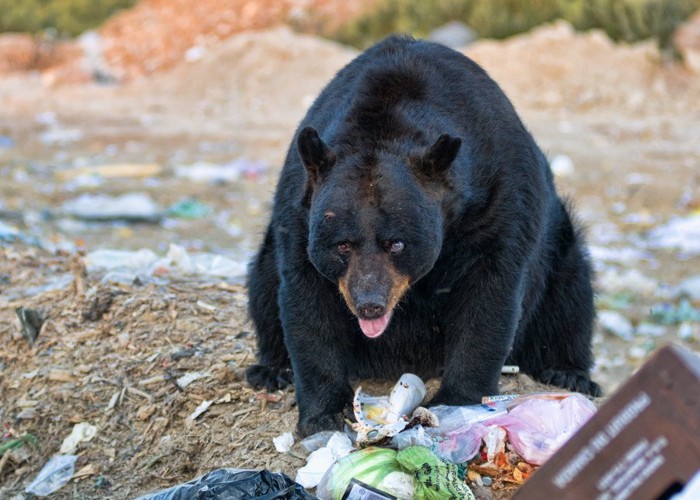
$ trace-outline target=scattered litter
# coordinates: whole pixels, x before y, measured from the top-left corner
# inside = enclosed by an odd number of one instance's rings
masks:
[[[352,443],[345,433],[335,432],[328,442],[326,446],[311,453],[307,459],[306,465],[299,469],[296,476],[296,482],[307,488],[311,488],[316,487],[327,472],[338,460],[346,456],[352,451],[353,447]]]
[[[667,331],[665,327],[661,325],[645,322],[641,322],[637,327],[635,332],[637,336],[642,336],[661,337],[667,333]]]
[[[357,442],[359,446],[376,442],[395,435],[405,428],[409,421],[412,413],[425,397],[426,391],[423,381],[414,374],[403,374],[392,390],[390,396],[383,396],[377,397],[369,396],[361,392],[361,387],[357,388],[353,401],[353,408],[356,420],[352,427],[358,433]]]
[[[626,341],[630,341],[633,339],[634,329],[630,321],[617,311],[603,310],[598,312],[598,322],[603,330],[616,336]]]
[[[39,285],[26,287],[18,286],[8,289],[3,290],[3,295],[5,299],[12,300],[29,297],[35,297],[41,294],[64,289],[73,282],[74,278],[73,274],[69,273],[66,273],[55,276],[49,278],[47,282]]]
[[[504,365],[501,370],[502,375],[503,374],[518,374],[520,371],[520,367],[516,365]]]
[[[103,249],[99,249],[87,254],[84,260],[88,272],[92,272],[100,270],[129,270],[149,274],[151,266],[158,260],[158,256],[150,249],[141,249],[136,251]]]
[[[625,292],[630,292],[636,295],[653,296],[657,293],[659,286],[658,281],[646,276],[636,269],[629,269],[619,270],[611,267],[602,271],[597,274],[597,282],[600,289],[609,294],[617,294]]]
[[[139,276],[160,276],[170,273],[175,273],[230,278],[244,276],[248,270],[245,263],[236,261],[221,255],[206,253],[190,253],[183,247],[172,243],[165,257],[159,258],[151,249],[143,249],[135,251],[103,249],[94,251],[87,254],[84,260],[89,272],[100,270],[116,271],[119,279],[114,281],[132,281]],[[110,273],[110,278],[116,275]]]
[[[34,309],[26,308],[21,306],[15,309],[15,310],[20,322],[23,336],[28,340],[32,346],[35,341],[44,323],[45,319],[41,313]]]
[[[66,170],[60,170],[55,173],[56,180],[64,182],[80,178],[90,177],[113,178],[144,178],[156,176],[161,173],[163,169],[161,165],[155,164],[123,163],[117,164],[107,164],[103,165],[73,168]]]
[[[700,274],[692,277],[688,278],[680,283],[675,289],[674,294],[679,297],[686,297],[694,301],[700,302]]]
[[[597,265],[602,262],[613,262],[623,264],[642,260],[653,261],[655,257],[651,253],[632,247],[612,248],[614,247],[604,247],[596,245],[588,245],[589,252],[594,262]]]
[[[277,451],[281,453],[285,453],[289,451],[294,444],[294,437],[291,432],[287,432],[273,438],[273,443]]]
[[[686,340],[692,340],[695,335],[693,327],[690,323],[684,321],[679,327],[677,331],[677,335],[679,339]]]
[[[211,213],[211,208],[197,199],[188,197],[180,200],[169,207],[167,211],[167,216],[189,219],[199,219],[205,217]]]
[[[78,445],[82,442],[86,442],[92,440],[97,434],[97,429],[95,426],[88,423],[83,422],[81,423],[75,424],[70,435],[65,438],[60,448],[59,453],[64,454],[72,454],[76,452]]]
[[[491,426],[484,440],[487,452],[487,462],[493,462],[498,454],[505,452],[505,441],[507,435],[505,429],[499,426]]]
[[[58,490],[70,480],[74,472],[75,463],[78,458],[76,455],[56,455],[49,460],[42,468],[37,476],[25,490],[27,492],[39,496],[47,496]]]
[[[337,431],[321,431],[306,438],[301,441],[301,445],[310,453],[320,448],[325,447],[330,439],[335,433]]]
[[[163,263],[168,268],[172,267],[177,270],[185,274],[205,275],[209,276],[226,277],[230,278],[245,275],[247,271],[247,265],[241,262],[235,261],[224,256],[208,253],[195,253],[191,254],[183,247],[172,243],[163,262],[156,264],[156,268]]]
[[[162,217],[162,211],[151,197],[144,193],[134,192],[115,197],[102,194],[83,194],[76,198],[64,203],[62,209],[65,214],[84,220],[95,221],[107,221],[122,220],[136,222],[158,222]]]
[[[199,162],[186,166],[179,166],[175,168],[175,173],[176,177],[190,180],[196,182],[221,183],[230,183],[242,178],[249,178],[254,179],[266,172],[268,168],[264,163],[252,161],[247,159],[239,158],[228,163],[222,164],[215,164],[207,162]]]
[[[216,311],[217,307],[213,305],[207,303],[201,300],[198,300],[196,304],[198,307],[208,312],[212,313]]]
[[[84,136],[84,132],[79,129],[74,129],[62,128],[57,125],[51,127],[46,131],[39,134],[39,140],[46,145],[65,145],[74,142],[80,141]]]
[[[0,241],[8,242],[12,242],[20,238],[21,233],[18,229],[12,226],[8,225],[1,221],[0,222]]]
[[[258,471],[234,469],[227,468],[215,470],[197,479],[154,493],[141,496],[136,500],[171,500],[194,499],[213,499],[217,498],[229,500],[311,500],[315,498],[301,486],[282,473],[273,473],[267,470]]]
[[[189,422],[193,422],[200,416],[208,410],[213,403],[214,402],[210,400],[201,402],[194,411],[187,418]]]
[[[650,231],[647,236],[651,247],[656,248],[676,249],[686,256],[690,256],[700,254],[700,212],[686,217],[674,217],[666,224],[655,228]]]
[[[21,448],[27,445],[36,445],[38,442],[37,438],[31,434],[26,433],[20,436],[8,439],[7,441],[3,441],[0,445],[0,457],[4,456],[5,454],[17,449]]]
[[[677,306],[667,303],[656,304],[651,307],[651,319],[657,323],[664,325],[674,325],[686,322],[700,322],[700,309],[695,307],[686,299],[682,299]]]
[[[189,385],[193,382],[200,379],[210,376],[206,373],[200,372],[190,372],[180,377],[176,381],[177,385],[182,389],[186,388]]]

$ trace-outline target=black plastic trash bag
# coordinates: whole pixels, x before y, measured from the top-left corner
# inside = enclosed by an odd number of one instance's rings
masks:
[[[296,483],[284,474],[271,472],[267,470],[257,471],[233,469],[217,469],[197,479],[154,493],[143,496],[136,500],[211,500],[317,500],[317,498],[309,493],[300,485]]]

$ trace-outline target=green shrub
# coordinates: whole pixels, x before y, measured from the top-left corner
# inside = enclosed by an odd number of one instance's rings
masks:
[[[482,37],[501,39],[527,31],[536,26],[559,18],[567,20],[578,29],[584,30],[594,28],[603,29],[612,39],[630,42],[652,38],[657,38],[660,48],[665,49],[670,47],[672,35],[676,27],[700,7],[700,0],[433,0],[380,0],[376,8],[329,37],[362,48],[393,32],[406,32],[423,38],[433,29],[452,20],[459,20],[470,26]]]
[[[601,28],[614,40],[630,42],[652,38],[656,38],[661,49],[671,48],[672,36],[678,26],[700,7],[700,1],[696,0],[587,0],[582,6],[575,27],[582,29]]]
[[[47,30],[55,30],[59,35],[75,36],[87,30],[98,26],[111,15],[120,9],[127,8],[135,4],[137,0],[0,0],[0,32],[16,31],[21,32],[37,33]]]

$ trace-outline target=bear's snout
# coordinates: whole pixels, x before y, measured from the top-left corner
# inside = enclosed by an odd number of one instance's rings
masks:
[[[357,310],[360,317],[364,319],[376,319],[382,316],[386,313],[386,301],[382,300],[378,295],[373,296],[368,296],[357,301]]]

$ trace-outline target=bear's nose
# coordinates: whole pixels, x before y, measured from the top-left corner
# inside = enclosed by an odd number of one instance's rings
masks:
[[[369,303],[364,303],[358,306],[358,312],[360,316],[364,319],[375,319],[380,317],[385,314],[385,306],[377,303],[371,302],[367,302]]]

